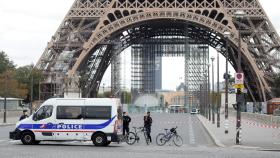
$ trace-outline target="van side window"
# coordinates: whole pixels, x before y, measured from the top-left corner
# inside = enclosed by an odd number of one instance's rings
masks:
[[[111,106],[86,106],[85,109],[85,119],[111,119]]]
[[[82,113],[82,107],[80,106],[57,106],[57,119],[79,119],[83,118]]]
[[[53,108],[53,106],[49,105],[48,105],[41,107],[35,114],[36,118],[35,116],[36,120],[42,120],[48,118],[52,116]]]

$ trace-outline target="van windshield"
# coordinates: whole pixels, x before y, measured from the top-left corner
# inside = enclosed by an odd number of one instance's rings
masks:
[[[54,107],[50,105],[46,105],[42,107],[34,114],[33,119],[34,120],[42,120],[48,118],[52,116],[53,108]]]

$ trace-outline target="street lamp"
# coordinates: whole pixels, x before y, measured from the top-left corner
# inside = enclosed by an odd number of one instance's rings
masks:
[[[224,124],[225,130],[225,134],[228,134],[228,128],[229,124],[228,115],[228,83],[229,85],[228,80],[229,80],[228,76],[229,78],[228,69],[228,41],[230,37],[231,33],[227,31],[226,32],[225,30],[224,35],[226,42],[226,72],[224,76],[225,82],[225,120]]]
[[[214,97],[213,99],[214,91],[214,63],[215,57],[213,56],[211,57],[212,65],[212,97],[211,97],[212,99],[211,103],[212,101],[212,122],[214,125],[215,121],[214,106]]]
[[[211,121],[211,115],[210,100],[210,64],[208,64],[207,67],[208,71],[207,80],[207,87],[206,85],[207,89],[207,96],[208,110],[209,121]]]
[[[243,94],[241,93],[237,93],[237,97],[236,95],[237,101],[237,107],[236,124],[236,131],[237,129],[236,138],[236,143],[237,145],[241,143],[240,140],[241,142],[241,105],[243,102],[240,98],[244,97],[243,96]],[[241,37],[240,28],[241,30],[240,24],[236,24],[238,25],[238,59],[237,63],[238,73],[240,73],[242,72],[241,67]],[[242,10],[237,10],[234,14],[237,20],[241,19],[247,14]],[[239,92],[239,88],[238,91]]]
[[[8,122],[6,121],[7,115],[6,116],[7,112],[7,85],[8,75],[8,71],[7,71],[3,74],[5,74],[5,87],[4,91],[5,89],[4,94],[5,94],[4,97],[4,114],[3,123],[4,123]]]
[[[105,83],[103,83],[103,94],[105,98]]]
[[[207,73],[206,75],[207,71],[208,70],[205,70],[204,79],[204,84],[203,89],[204,93],[203,97],[204,95],[204,114],[207,119],[208,117],[208,104],[207,100],[208,96],[207,85]]]
[[[217,109],[217,128],[221,127],[220,126],[220,104],[219,91],[220,87],[219,89],[219,52],[222,52],[221,48],[218,49],[220,50],[216,49],[218,50],[217,53],[217,92],[216,97],[217,101],[216,99]]]
[[[31,77],[30,75],[31,79],[30,92],[30,108],[29,106],[30,110],[30,115],[31,115],[33,110],[32,106],[33,96],[33,73],[34,65],[32,62],[31,67],[31,72],[30,73]]]

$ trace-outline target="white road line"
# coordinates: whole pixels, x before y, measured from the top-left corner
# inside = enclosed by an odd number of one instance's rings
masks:
[[[189,120],[189,143],[191,144],[195,144],[195,139],[194,134],[192,120],[190,115]]]
[[[8,142],[12,143],[17,143],[21,141],[19,140],[12,140]]]
[[[69,144],[72,144],[80,142],[81,141],[70,141]]]

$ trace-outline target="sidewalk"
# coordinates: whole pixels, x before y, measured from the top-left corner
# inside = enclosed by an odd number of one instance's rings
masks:
[[[250,120],[243,118],[242,119],[241,125],[242,129],[242,138],[241,145],[237,145],[235,144],[236,132],[236,118],[233,116],[229,116],[229,133],[227,134],[224,133],[225,130],[224,125],[224,116],[225,115],[221,114],[221,127],[217,128],[216,120],[215,119],[215,124],[212,124],[212,120],[211,122],[203,116],[201,115],[196,115],[204,126],[206,130],[212,138],[216,145],[220,147],[225,147],[244,148],[249,149],[272,150],[280,150],[280,128],[278,127],[271,126],[267,125],[264,125],[260,126],[258,122],[254,122],[254,120]]]
[[[3,123],[3,118],[0,118],[0,128],[2,126],[6,126],[15,125],[19,118],[17,117],[7,117],[7,118],[6,122],[8,123]]]

